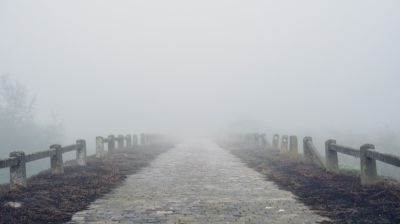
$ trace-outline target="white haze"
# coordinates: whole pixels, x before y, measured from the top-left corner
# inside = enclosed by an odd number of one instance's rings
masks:
[[[382,130],[398,132],[400,104],[400,2],[396,0],[376,1],[298,1],[255,1],[219,0],[187,1],[121,1],[88,0],[84,1],[26,1],[0,0],[0,74],[10,74],[27,86],[37,99],[37,119],[47,123],[55,115],[65,124],[67,139],[87,138],[91,142],[96,135],[136,133],[140,131],[194,135],[213,133],[229,129],[247,131],[267,131],[270,137],[273,133],[312,133],[343,131],[358,133],[378,133]]]

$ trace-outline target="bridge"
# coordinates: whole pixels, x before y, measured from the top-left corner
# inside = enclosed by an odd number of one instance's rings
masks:
[[[376,160],[400,167],[400,157],[375,151],[373,145],[366,144],[357,149],[336,144],[336,140],[326,140],[325,157],[316,149],[311,137],[304,137],[303,142],[303,154],[299,150],[298,136],[274,135],[270,142],[265,134],[252,133],[226,136],[212,140],[192,140],[181,142],[173,142],[161,135],[149,134],[97,137],[95,155],[87,156],[86,140],[79,140],[74,144],[66,146],[52,145],[49,150],[28,154],[21,151],[9,153],[11,158],[0,160],[0,168],[10,168],[10,184],[2,187],[11,189],[2,193],[0,222],[6,223],[195,223],[340,223],[345,221],[371,223],[391,223],[400,221],[400,190],[396,181],[390,182],[377,174]],[[338,168],[338,152],[360,159],[361,170],[357,173],[347,173]],[[26,164],[32,161],[50,158],[50,169],[37,177],[26,178]],[[52,217],[30,213],[32,204],[17,195],[25,195],[46,204],[34,213],[51,213]],[[76,161],[64,162],[62,154],[76,150]],[[45,190],[51,193],[57,191],[53,199],[36,197]],[[50,184],[52,179],[56,180],[58,190],[46,189],[46,184]],[[90,179],[94,174],[107,173],[99,179]],[[46,210],[46,206],[52,206],[57,212]]]

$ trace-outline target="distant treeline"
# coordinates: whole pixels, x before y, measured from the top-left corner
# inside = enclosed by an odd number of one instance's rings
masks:
[[[33,150],[37,151],[41,149],[43,150],[48,148],[50,144],[61,141],[63,131],[62,126],[60,123],[54,120],[51,124],[40,124],[35,119],[35,98],[30,96],[25,86],[7,75],[1,75],[0,78],[0,157],[8,157],[9,152],[17,150],[21,150],[27,152]]]

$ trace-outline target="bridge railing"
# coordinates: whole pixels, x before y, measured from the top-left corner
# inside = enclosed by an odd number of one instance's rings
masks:
[[[364,144],[358,149],[353,148],[336,144],[336,140],[330,139],[325,142],[325,158],[322,157],[314,145],[311,137],[304,137],[303,142],[304,162],[324,168],[330,171],[339,171],[339,166],[338,153],[340,153],[358,158],[360,158],[360,167],[361,185],[368,185],[376,183],[378,180],[376,160],[395,166],[400,167],[400,157],[394,155],[375,151],[375,146],[371,144]],[[297,151],[297,136],[290,136],[290,150],[287,149],[288,139],[286,135],[282,135],[281,146],[279,149],[279,135],[275,134],[273,137],[272,149],[281,151],[280,152],[281,157],[287,157],[290,152],[290,158],[294,159]]]
[[[233,134],[229,135],[228,139],[230,140],[226,141],[232,143],[233,140],[236,144],[240,144],[241,146],[256,147],[260,147],[265,148],[270,147],[265,133],[249,133],[245,134]]]
[[[86,144],[85,140],[77,140],[75,144],[70,145],[62,147],[61,145],[52,145],[49,150],[41,151],[33,153],[27,154],[22,151],[15,151],[10,153],[10,158],[0,160],[0,169],[5,168],[10,168],[10,188],[15,189],[19,187],[27,187],[26,163],[46,158],[50,158],[51,168],[51,172],[54,174],[60,174],[64,173],[63,162],[63,154],[72,151],[76,151],[76,158],[78,165],[85,166],[87,161],[86,156]]]
[[[125,135],[127,136],[119,135],[117,137],[114,135],[110,135],[106,138],[101,136],[96,137],[96,158],[104,158],[106,154],[105,151],[105,147],[106,143],[109,152],[113,152],[116,150],[129,149],[135,146],[139,145],[138,135]],[[165,141],[163,136],[158,134],[154,134],[142,133],[140,136],[140,145],[146,145],[164,143]]]
[[[50,150],[41,151],[28,154],[22,151],[15,151],[10,153],[10,157],[5,159],[0,159],[0,169],[9,168],[10,170],[10,189],[13,190],[22,187],[27,187],[26,163],[46,158],[50,158],[51,170],[52,174],[63,174],[64,172],[63,153],[74,151],[76,151],[76,161],[78,165],[85,166],[87,163],[87,159],[86,140],[77,140],[75,144],[64,146],[58,145],[58,144],[50,146]],[[130,149],[139,144],[137,135],[118,135],[116,138],[113,134],[106,138],[100,137],[96,137],[96,158],[101,159],[106,157],[107,153],[104,149],[104,144],[108,144],[108,153],[113,153],[115,150]],[[141,143],[142,145],[163,143],[163,139],[161,135],[151,134],[141,134]]]
[[[332,171],[336,171],[339,169],[338,164],[338,152],[358,158],[360,158],[361,178],[361,183],[364,185],[368,185],[377,182],[378,178],[377,171],[376,160],[395,166],[400,167],[400,157],[386,153],[382,153],[375,151],[375,146],[371,144],[365,144],[360,147],[360,149],[355,149],[348,147],[336,144],[336,140],[331,140],[325,141],[326,164],[326,168]]]

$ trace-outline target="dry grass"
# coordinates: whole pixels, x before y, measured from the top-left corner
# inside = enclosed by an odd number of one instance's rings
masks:
[[[29,179],[27,188],[14,191],[7,191],[8,187],[4,185],[0,194],[0,223],[8,224],[37,223],[62,223],[70,220],[74,213],[86,208],[91,202],[105,194],[122,182],[126,176],[137,172],[142,168],[148,165],[150,161],[169,148],[168,146],[147,146],[133,150],[118,151],[106,160],[98,160],[92,157],[88,158],[88,162],[87,166],[76,166],[71,162],[65,168],[65,173],[62,175],[53,175],[49,171],[45,171]],[[17,202],[23,205],[19,208],[14,208],[6,204],[10,202]]]
[[[240,150],[240,149],[230,150],[250,167],[265,175],[266,179],[274,181],[280,188],[290,191],[302,202],[322,215],[329,217],[335,223],[400,223],[400,186],[398,182],[387,179],[371,187],[363,187],[360,183],[360,178],[358,174],[354,172],[344,172],[338,173],[328,172],[323,169],[308,165],[288,160],[282,160],[276,155],[268,155],[265,150],[253,149]]]

